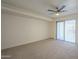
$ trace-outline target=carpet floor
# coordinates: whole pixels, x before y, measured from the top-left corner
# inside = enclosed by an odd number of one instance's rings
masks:
[[[2,59],[78,59],[78,49],[76,44],[71,43],[57,40],[47,39],[49,40],[43,40],[36,42],[24,45],[12,48],[6,49],[7,50],[2,50]]]

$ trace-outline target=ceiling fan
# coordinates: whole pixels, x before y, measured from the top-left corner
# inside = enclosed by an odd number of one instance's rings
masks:
[[[56,15],[59,15],[59,13],[64,12],[66,12],[66,10],[62,10],[67,6],[63,5],[61,8],[57,7],[55,9],[57,10],[48,9],[48,11],[56,13]]]

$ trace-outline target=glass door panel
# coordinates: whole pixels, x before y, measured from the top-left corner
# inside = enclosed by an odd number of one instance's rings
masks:
[[[75,25],[76,21],[74,20],[67,20],[69,21],[65,21],[65,41],[67,41],[75,43]]]
[[[60,40],[64,40],[64,22],[57,22],[57,39]]]

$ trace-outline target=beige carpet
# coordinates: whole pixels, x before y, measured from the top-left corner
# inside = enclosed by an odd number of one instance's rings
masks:
[[[2,56],[6,57],[5,56],[7,57],[5,58],[1,58],[4,59],[78,59],[77,56],[78,56],[77,53],[77,46],[74,44],[62,41],[54,40],[50,39],[48,40],[44,40],[36,42],[30,44],[24,45],[18,47],[12,48],[5,50],[2,51]]]

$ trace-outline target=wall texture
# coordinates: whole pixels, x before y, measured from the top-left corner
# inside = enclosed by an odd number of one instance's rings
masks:
[[[50,21],[50,25],[51,33],[51,38],[57,39],[56,38],[56,21],[52,21],[51,23]]]
[[[21,45],[33,42],[45,39],[50,38],[50,25],[48,21],[46,21],[39,19],[28,17],[27,16],[25,17],[18,16],[4,13],[2,13],[2,18],[1,23],[2,21],[1,27],[2,25],[2,32],[1,30],[2,37],[1,35],[2,39],[1,41],[2,43],[1,42],[2,49],[4,49],[17,46],[20,45]]]

